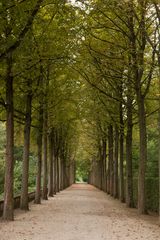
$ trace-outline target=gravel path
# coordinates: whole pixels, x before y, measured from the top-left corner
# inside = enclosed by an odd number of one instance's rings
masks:
[[[15,210],[15,221],[7,223],[3,222],[0,222],[0,240],[144,240],[160,240],[160,229],[157,225],[158,221],[157,217],[145,216],[139,217],[137,214],[137,210],[133,209],[127,209],[125,205],[114,199],[104,193],[89,185],[85,184],[76,184],[58,194],[53,198],[51,198],[47,201],[43,201],[41,205],[37,205],[31,204],[31,211],[25,213],[19,210]]]

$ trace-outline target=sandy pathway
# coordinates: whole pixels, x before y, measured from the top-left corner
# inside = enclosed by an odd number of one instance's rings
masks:
[[[160,240],[160,229],[157,224],[158,219],[155,217],[144,216],[139,218],[135,209],[126,209],[125,204],[121,204],[118,200],[114,200],[102,192],[89,185],[81,184],[77,184],[63,191],[47,201],[43,201],[41,205],[31,205],[31,211],[24,213],[19,210],[15,210],[15,221],[8,223],[0,222],[0,240],[57,240],[133,240]]]

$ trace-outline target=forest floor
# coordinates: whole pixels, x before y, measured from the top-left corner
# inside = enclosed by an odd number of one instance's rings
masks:
[[[100,191],[92,186],[85,184],[76,184],[63,191],[47,201],[43,201],[41,205],[30,204],[31,211],[25,213],[19,210],[15,211],[15,222],[0,222],[0,240],[75,240],[150,240],[160,240],[160,227],[158,227],[158,218],[155,216],[138,216],[136,209],[129,209],[123,204],[104,193],[105,192]]]

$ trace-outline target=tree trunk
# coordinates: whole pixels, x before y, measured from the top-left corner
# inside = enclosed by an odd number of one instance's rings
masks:
[[[139,12],[139,20],[140,18],[139,27],[139,34],[135,33],[134,19],[135,15],[134,3],[132,1],[129,7],[130,8],[129,23],[131,36],[130,40],[131,50],[130,55],[131,59],[130,63],[132,68],[132,75],[134,82],[134,86],[136,94],[138,107],[139,132],[140,140],[140,156],[139,163],[138,184],[138,210],[139,214],[143,214],[146,212],[145,205],[145,176],[147,156],[147,145],[146,124],[145,107],[144,103],[145,97],[149,89],[150,84],[150,80],[146,78],[146,83],[147,87],[145,90],[143,87],[143,83],[144,79],[143,79],[145,67],[144,61],[145,56],[146,42],[146,11],[147,5],[146,1],[142,0],[138,2]],[[139,41],[139,44],[136,42]]]
[[[47,179],[48,175],[47,164],[47,156],[48,158],[47,149],[48,142],[47,133],[47,128],[48,130],[47,124],[48,126],[47,122],[48,118],[47,113],[47,109],[44,109],[44,113],[43,130],[43,190],[42,197],[44,200],[48,200],[47,193],[48,195],[48,190],[47,186],[48,182]]]
[[[57,153],[56,160],[57,172],[56,176],[57,174],[56,183],[56,192],[59,192],[60,191],[59,186],[59,157]]]
[[[99,181],[98,188],[101,190],[103,190],[103,174],[104,176],[103,172],[104,170],[103,161],[102,148],[102,144],[100,140],[99,147],[99,160],[98,164],[99,168]]]
[[[127,105],[127,126],[126,143],[126,203],[128,207],[133,207],[133,184],[132,167],[132,131],[133,127],[132,120],[132,101],[128,88]]]
[[[56,185],[56,192],[59,192],[59,147],[60,149],[59,142],[59,136],[58,129],[55,133],[55,138],[53,139],[55,139],[54,143],[55,153],[55,164],[56,162],[55,167],[55,171]]]
[[[63,170],[64,178],[63,176],[64,182],[64,188],[66,188],[67,184],[66,170],[66,162],[65,160],[63,166]]]
[[[54,179],[53,170],[54,170],[53,167],[53,156],[54,158],[53,153],[53,131],[52,131],[49,136],[49,196],[52,197],[53,197],[54,193],[54,181],[53,177]]]
[[[42,106],[40,106],[39,119],[39,125],[37,137],[37,141],[38,155],[37,173],[36,184],[35,202],[36,204],[40,204],[41,202],[41,180],[42,164],[42,137],[43,121],[43,110]]]
[[[117,198],[118,198],[118,158],[119,142],[119,130],[117,125],[116,124],[115,131],[115,147],[114,162],[114,197]]]
[[[103,157],[102,155],[103,159],[103,191],[105,191],[106,193],[107,189],[107,185],[106,170],[106,147],[107,145],[106,138],[103,138]]]
[[[56,150],[56,144],[54,141],[54,163],[53,167],[54,171],[54,194],[58,193],[57,192],[57,163]]]
[[[63,171],[64,167],[63,169],[64,161],[64,149],[65,143],[63,133],[61,137],[62,139],[61,138],[61,142],[60,146],[61,144],[60,151],[60,191],[63,190],[63,184],[64,186],[63,182],[63,178],[64,174]]]
[[[30,136],[31,122],[32,100],[32,94],[33,93],[29,92],[26,97],[26,116],[24,130],[24,144],[23,157],[22,174],[22,182],[21,197],[20,208],[23,210],[29,210],[28,197],[28,188],[29,170],[29,159],[30,141]]]
[[[122,104],[120,104],[120,193],[119,197],[122,203],[123,202],[125,201],[124,192],[124,128],[123,115]]]
[[[63,190],[64,188],[64,182],[63,184],[64,179],[62,178],[64,178],[63,167],[63,161],[64,161],[62,157],[61,158],[61,162],[60,160],[61,166],[61,176],[60,180],[61,178],[60,190]]]
[[[5,173],[4,194],[4,198],[3,219],[6,220],[14,220],[13,211],[14,206],[13,205],[13,187],[14,167],[14,120],[13,115],[14,115],[13,94],[13,87],[12,66],[12,57],[11,55],[9,56],[8,54],[7,61],[7,65],[6,86],[6,160]]]
[[[139,214],[144,214],[146,213],[145,196],[145,174],[146,170],[147,152],[147,142],[146,123],[146,119],[145,112],[144,99],[140,94],[137,100],[138,104],[138,115],[139,121],[140,139],[140,155],[139,164],[138,183],[138,210]]]
[[[113,181],[114,179],[113,170],[114,172],[113,167],[113,128],[111,124],[108,129],[108,134],[109,140],[108,138],[109,150],[108,148],[109,152],[109,192],[112,196],[113,194]]]
[[[159,36],[159,52],[157,58],[158,56],[158,60],[159,76],[159,104],[158,119],[158,136],[159,136],[158,140],[159,150],[158,156],[159,172],[159,226],[160,224],[160,33]],[[160,22],[160,14],[159,16],[159,24]]]
[[[158,62],[159,78],[159,104],[158,119],[158,129],[159,141],[158,139],[159,149],[158,159],[159,167],[159,226],[160,224],[160,33],[158,30],[158,43],[159,41],[157,54]],[[156,10],[159,26],[160,24],[160,6],[158,4],[158,0],[157,3],[154,1],[154,5]]]
[[[159,135],[158,141],[159,151],[158,156],[159,170],[159,226],[160,224],[160,75],[159,77],[159,104],[158,119],[158,137]],[[160,74],[160,64],[159,66],[159,76]]]
[[[110,194],[110,160],[109,153],[110,145],[110,141],[109,138],[110,140],[109,134],[110,130],[109,132],[109,126],[108,129],[108,155],[107,170],[107,193]]]

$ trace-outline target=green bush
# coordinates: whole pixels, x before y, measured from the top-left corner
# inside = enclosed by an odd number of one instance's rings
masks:
[[[154,211],[154,212],[158,212],[159,200],[158,182],[158,178],[147,178],[146,181],[146,206],[147,210]],[[138,191],[138,182],[137,178],[133,180],[133,194],[134,202],[134,206],[137,207]]]

